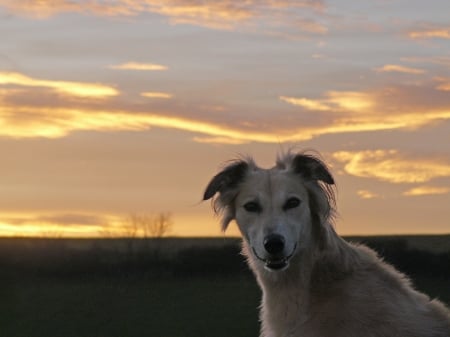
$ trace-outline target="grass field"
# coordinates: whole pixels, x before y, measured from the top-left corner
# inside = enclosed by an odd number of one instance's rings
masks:
[[[92,278],[73,280],[47,279],[24,280],[2,287],[0,311],[0,336],[11,337],[133,337],[143,336],[164,337],[247,337],[258,336],[259,327],[257,313],[260,293],[254,280],[248,277],[238,278],[218,278],[158,279],[149,280],[143,279],[112,279]],[[440,298],[450,304],[450,294],[446,280],[420,279],[417,283],[420,288],[433,296],[446,294]]]
[[[42,279],[31,282],[26,280],[3,289],[0,316],[1,325],[0,336],[11,337],[134,337],[142,336],[167,337],[201,337],[258,336],[257,307],[260,295],[255,283],[249,278],[236,279],[192,278],[193,279],[145,280],[90,279],[86,280],[56,280]]]
[[[185,249],[177,255],[173,252],[168,260],[161,257],[142,255],[128,255],[126,250],[117,251],[96,246],[80,250],[78,244],[74,250],[56,240],[55,244],[22,242],[22,246],[16,242],[13,247],[6,244],[0,245],[0,337],[138,337],[142,336],[163,337],[257,337],[259,332],[258,309],[261,294],[252,275],[244,264],[236,241],[230,241],[228,245],[216,246],[219,241],[206,248]],[[411,276],[417,288],[433,298],[437,297],[450,305],[450,290],[447,267],[450,254],[432,255],[413,251],[395,241],[390,242],[383,239],[380,249],[389,255],[394,247],[399,251],[389,257],[417,273]],[[418,263],[422,263],[420,268],[413,268]]]

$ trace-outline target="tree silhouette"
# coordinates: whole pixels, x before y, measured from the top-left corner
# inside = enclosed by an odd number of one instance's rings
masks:
[[[172,229],[173,225],[172,216],[170,212],[161,212],[153,217],[150,221],[144,221],[144,228],[145,236],[148,237],[160,238],[170,233]]]

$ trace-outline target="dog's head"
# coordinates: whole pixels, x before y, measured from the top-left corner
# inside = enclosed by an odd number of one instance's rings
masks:
[[[224,232],[231,221],[235,219],[254,260],[270,270],[282,270],[288,268],[290,259],[304,248],[315,244],[320,249],[324,241],[324,227],[334,211],[334,196],[332,187],[334,180],[324,163],[316,157],[308,154],[295,154],[289,153],[277,159],[277,165],[270,169],[258,168],[252,159],[245,159],[232,162],[213,178],[207,187],[204,194],[204,201],[213,198],[214,210],[222,216],[222,228]]]

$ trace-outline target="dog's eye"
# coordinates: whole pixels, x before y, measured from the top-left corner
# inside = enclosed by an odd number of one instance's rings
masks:
[[[288,199],[283,206],[283,210],[287,210],[298,207],[300,205],[300,201],[299,199],[295,197],[292,197]]]
[[[261,207],[259,203],[252,201],[245,203],[243,207],[248,212],[255,213],[259,213],[261,211]]]

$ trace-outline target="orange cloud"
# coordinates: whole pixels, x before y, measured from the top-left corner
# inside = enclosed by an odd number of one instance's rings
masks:
[[[13,237],[49,237],[68,238],[72,237],[79,238],[84,238],[100,236],[109,237],[123,237],[129,235],[130,231],[123,215],[103,214],[100,215],[82,213],[76,214],[68,214],[57,212],[51,214],[32,212],[10,213],[2,212],[0,215],[0,236]],[[138,230],[136,235],[141,235],[144,233]]]
[[[415,196],[434,195],[441,195],[450,193],[450,188],[446,187],[425,186],[418,186],[420,187],[416,187],[404,192],[403,195],[406,196]]]
[[[436,178],[446,177],[450,177],[450,163],[439,159],[425,158],[414,158],[403,155],[396,150],[378,150],[372,151],[367,151],[351,152],[343,151],[334,153],[333,158],[340,162],[344,163],[344,169],[346,173],[357,177],[370,178],[393,183],[424,183]]]
[[[326,124],[320,126],[306,127],[301,130],[303,136],[310,138],[325,134],[347,133],[373,131],[401,129],[413,130],[435,122],[450,119],[450,108],[434,108],[427,104],[420,106],[417,102],[417,98],[411,99],[411,93],[398,89],[392,88],[376,92],[332,91],[325,93],[323,98],[313,99],[302,97],[295,97],[279,96],[281,101],[300,107],[304,110],[313,112],[322,116],[322,120],[327,120]]]
[[[293,25],[297,27],[299,30],[315,34],[326,34],[328,31],[328,27],[318,22],[312,20],[302,19],[298,19],[293,21]]]
[[[327,28],[321,24],[310,19],[299,19],[297,15],[293,15],[289,8],[293,10],[299,8],[308,9],[316,13],[322,12],[325,7],[324,0],[284,0],[280,1],[264,0],[253,0],[241,2],[236,2],[227,0],[189,1],[164,1],[148,0],[144,1],[132,0],[102,1],[86,1],[76,2],[69,0],[16,1],[12,0],[3,0],[2,5],[15,13],[40,19],[44,19],[57,14],[69,12],[82,13],[90,13],[102,16],[134,16],[143,13],[155,13],[167,17],[172,24],[189,24],[217,29],[233,29],[240,24],[258,24],[257,21],[264,21],[264,26],[273,24],[273,26],[287,26],[303,32],[321,34],[326,32]],[[282,20],[276,19],[283,16]]]
[[[226,137],[194,137],[193,139],[194,141],[199,143],[216,144],[237,145],[246,143],[247,141],[241,139]]]
[[[363,199],[369,199],[380,198],[380,195],[379,195],[368,190],[358,190],[357,193],[358,196]]]
[[[56,138],[63,137],[74,131],[84,130],[105,131],[122,131],[129,130],[138,131],[156,127],[181,130],[216,137],[223,137],[227,139],[234,139],[246,142],[250,141],[274,143],[280,141],[278,137],[270,132],[248,131],[228,127],[221,125],[187,118],[166,116],[161,114],[141,112],[135,113],[123,111],[112,111],[97,109],[80,108],[15,106],[4,104],[0,108],[0,135],[17,138],[38,137]],[[27,116],[26,120],[19,116]]]
[[[320,100],[315,100],[304,98],[297,98],[284,96],[280,96],[279,99],[290,104],[300,106],[308,110],[324,111],[328,111],[332,110],[332,107],[326,102],[328,101]]]
[[[145,92],[141,93],[141,96],[149,98],[165,99],[169,99],[173,97],[173,95],[169,93],[161,92]]]
[[[151,11],[169,17],[172,23],[177,24],[189,24],[206,26],[211,28],[226,29],[230,29],[239,22],[246,21],[254,17],[255,13],[252,12],[251,8],[244,6],[236,6],[229,2],[220,1],[206,3],[174,4],[170,5],[162,4],[158,5],[156,1],[152,7]]]
[[[56,138],[65,136],[72,132],[81,130],[104,131],[146,130],[153,127],[183,130],[194,134],[194,140],[200,142],[234,144],[253,142],[272,143],[305,141],[323,135],[399,129],[415,129],[433,123],[450,119],[450,108],[432,108],[427,105],[423,108],[414,103],[412,108],[402,103],[404,112],[391,109],[388,113],[383,113],[387,106],[396,106],[388,103],[393,99],[410,102],[409,92],[403,99],[404,93],[393,90],[378,92],[328,91],[321,99],[297,98],[280,96],[280,100],[313,112],[318,115],[320,122],[303,125],[274,126],[270,128],[262,128],[255,124],[227,124],[205,121],[200,118],[189,118],[189,113],[182,116],[169,116],[165,113],[109,108],[111,101],[103,101],[92,104],[88,99],[75,107],[72,101],[63,102],[67,95],[91,95],[86,97],[96,98],[119,93],[114,88],[103,85],[62,81],[51,81],[35,79],[16,73],[1,73],[0,81],[4,84],[30,87],[20,89],[8,87],[0,91],[0,135],[17,138],[36,137]],[[27,103],[36,86],[64,93],[58,100],[45,99],[43,104],[33,104]],[[170,93],[158,92],[144,92],[142,96],[157,99],[168,99],[173,97]],[[207,108],[223,110],[223,106]],[[54,106],[47,106],[50,100]]]
[[[389,64],[387,64],[382,67],[374,69],[378,72],[396,72],[414,74],[421,74],[425,73],[425,70],[416,68],[407,67],[399,65]]]
[[[446,91],[450,91],[450,80],[449,82],[443,83],[437,86],[436,88],[437,90]]]
[[[80,82],[58,81],[35,79],[19,73],[11,72],[0,72],[0,85],[14,85],[30,87],[43,87],[50,88],[55,91],[67,95],[80,97],[97,98],[104,98],[118,95],[120,93],[115,88],[101,84],[86,83]]]
[[[368,93],[348,91],[330,91],[327,95],[329,96],[328,101],[336,105],[340,109],[359,112],[369,110],[374,104],[374,97]]]
[[[13,104],[6,101],[8,91],[0,92],[0,135],[17,138],[36,137],[56,138],[65,136],[72,132],[82,130],[105,131],[145,130],[154,127],[182,130],[196,134],[194,141],[216,143],[220,142],[229,143],[261,142],[266,143],[294,142],[307,140],[321,135],[407,128],[415,128],[441,120],[450,119],[450,110],[422,111],[385,115],[365,111],[371,103],[367,103],[363,100],[364,95],[345,94],[340,98],[335,92],[329,96],[333,103],[325,102],[331,107],[348,108],[364,111],[361,113],[353,113],[349,114],[344,111],[338,116],[331,115],[327,122],[320,125],[280,127],[276,129],[262,129],[251,125],[245,128],[228,126],[217,123],[182,117],[169,116],[155,112],[143,111],[133,112],[122,110],[111,110],[106,107],[52,107],[35,105]],[[333,113],[331,110],[324,113]]]
[[[130,62],[126,63],[117,65],[113,65],[109,66],[109,68],[119,70],[130,70],[149,71],[161,71],[168,70],[168,67],[163,65],[156,64],[150,63],[145,63]]]
[[[374,97],[369,94],[361,92],[345,91],[329,91],[324,95],[328,98],[314,100],[305,98],[297,98],[282,96],[279,97],[281,100],[294,105],[300,106],[308,110],[327,111],[341,111],[339,110],[361,112],[367,110],[374,105]]]
[[[441,83],[436,86],[436,90],[445,91],[450,91],[450,78],[438,77],[434,79],[436,81]]]
[[[444,28],[430,28],[417,31],[412,31],[408,33],[408,36],[413,39],[431,39],[435,38],[446,39],[450,39],[450,28],[446,27]]]

